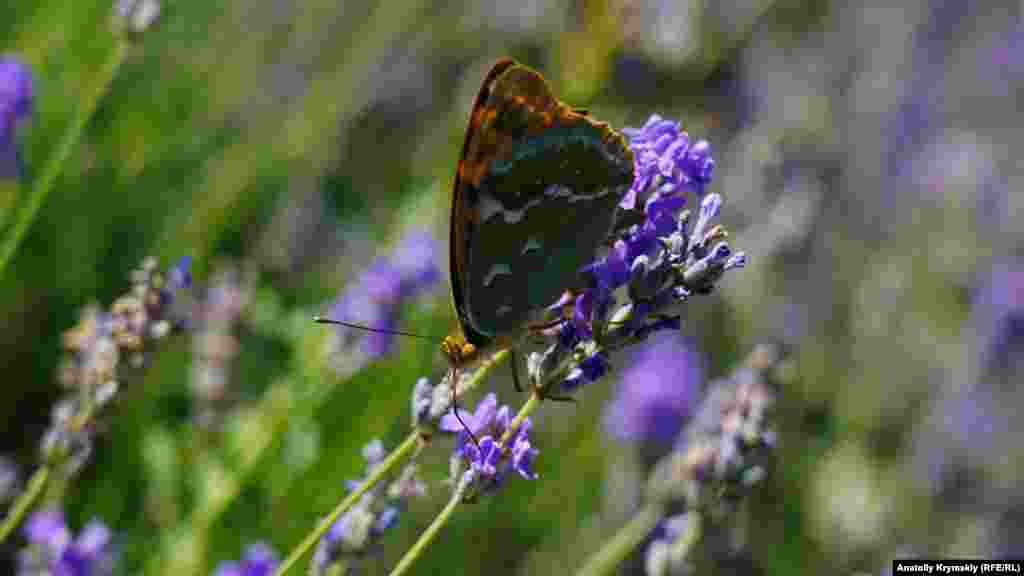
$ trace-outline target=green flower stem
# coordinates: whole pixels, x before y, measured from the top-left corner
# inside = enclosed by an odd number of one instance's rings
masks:
[[[16,208],[17,199],[21,194],[21,186],[19,181],[15,178],[9,179],[0,179],[0,233],[7,228],[7,222]]]
[[[624,526],[596,553],[588,559],[582,568],[577,572],[577,576],[600,576],[613,574],[616,569],[629,555],[636,547],[640,545],[657,524],[663,516],[663,511],[660,507],[648,505],[642,509]]]
[[[348,574],[349,564],[349,560],[346,558],[342,558],[328,566],[325,576],[345,576]],[[312,576],[315,576],[314,565],[310,564],[308,573]]]
[[[346,512],[372,487],[382,480],[389,472],[394,470],[413,454],[420,442],[420,435],[419,431],[413,431],[408,437],[377,466],[367,480],[345,498],[328,516],[321,520],[317,526],[289,555],[280,565],[275,572],[275,576],[282,576],[301,559],[301,557],[311,550],[336,521]]]
[[[500,444],[504,450],[508,449],[507,444],[512,437],[518,430],[523,421],[540,405],[543,399],[541,395],[535,390],[531,395],[527,402],[522,406],[505,431],[500,440]]]
[[[72,119],[57,148],[49,158],[35,182],[24,206],[14,214],[14,220],[0,244],[0,277],[2,275],[32,222],[51,190],[56,179],[75,146],[79,142],[88,121],[93,115],[125,58],[128,44],[125,39],[117,38],[109,55],[92,84],[84,87],[78,102]]]
[[[462,501],[467,488],[473,483],[473,472],[468,472],[463,475],[455,489],[450,500],[430,525],[411,548],[406,552],[395,567],[390,573],[390,576],[402,576],[422,554],[425,549],[436,537],[440,530],[451,518],[456,508]]]
[[[21,494],[13,505],[7,517],[0,527],[0,543],[4,542],[7,538],[21,522],[24,517],[43,493],[49,479],[50,469],[48,465],[43,465],[36,470],[30,479],[26,490]]]
[[[463,499],[467,490],[473,483],[473,475],[470,471],[462,476],[452,495],[451,499],[417,541],[403,556],[395,568],[391,571],[390,576],[402,576],[422,554],[425,549],[436,537],[440,530],[451,518],[457,506]],[[500,441],[502,447],[507,443],[522,423],[541,403],[543,399],[541,395],[535,391],[530,397],[510,423]],[[466,389],[472,389],[496,366],[508,357],[511,353],[507,348],[496,353],[476,370],[467,384]]]
[[[53,488],[52,484],[56,481],[56,490],[58,494],[62,493],[66,482],[66,477],[59,477],[55,480],[52,472],[61,469],[66,462],[69,455],[67,451],[62,450],[50,455],[42,465],[35,471],[30,479],[25,491],[20,494],[12,506],[10,512],[0,527],[0,543],[4,542],[23,520],[25,516],[33,509],[48,487]],[[69,434],[77,435],[92,421],[96,411],[96,405],[86,397],[82,411],[72,419]]]
[[[282,576],[309,551],[340,517],[352,507],[364,493],[381,480],[390,471],[406,460],[418,446],[421,435],[419,431],[413,431],[374,471],[372,475],[355,491],[351,493],[325,518],[319,524],[289,555],[277,569],[274,576]],[[508,348],[499,351],[483,362],[467,381],[466,386],[459,392],[463,394],[479,385],[490,372],[510,355]],[[516,426],[528,413],[522,413],[515,419]],[[456,491],[460,496],[465,491],[464,487]]]
[[[462,390],[457,390],[457,397],[461,397],[467,392],[472,390],[479,386],[490,373],[492,371],[504,361],[510,357],[510,349],[506,348],[498,351],[478,365],[477,369],[473,373],[466,381],[465,385]]]

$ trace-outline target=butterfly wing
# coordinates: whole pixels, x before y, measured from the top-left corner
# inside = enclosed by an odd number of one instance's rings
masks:
[[[593,259],[597,248],[609,235],[619,202],[633,179],[633,156],[622,137],[608,126],[557,101],[540,73],[509,60],[501,60],[491,69],[477,98],[468,127],[455,185],[451,226],[452,287],[457,309],[466,339],[474,344],[521,331],[536,311],[553,303],[564,290],[578,286],[578,270]]]

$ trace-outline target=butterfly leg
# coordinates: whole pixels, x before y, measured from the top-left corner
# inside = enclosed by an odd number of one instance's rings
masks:
[[[515,390],[521,393],[523,390],[518,373],[518,356],[514,348],[509,348],[510,356],[510,362]]]
[[[568,403],[576,403],[577,401],[574,397],[568,396],[547,394],[545,393],[541,394],[542,398],[546,400],[550,400],[555,402]]]

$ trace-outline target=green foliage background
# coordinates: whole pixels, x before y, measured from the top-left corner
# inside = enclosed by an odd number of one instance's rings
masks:
[[[91,301],[107,304],[128,288],[127,274],[145,255],[159,255],[163,267],[191,254],[199,286],[227,264],[240,268],[253,295],[236,332],[241,348],[230,379],[235,403],[220,434],[203,433],[191,425],[189,382],[193,352],[187,335],[168,340],[111,409],[91,463],[68,491],[65,506],[72,527],[99,516],[122,535],[124,574],[205,573],[259,539],[285,554],[344,495],[344,481],[362,473],[361,446],[378,435],[390,447],[407,432],[410,389],[419,376],[443,369],[435,349],[418,341],[401,341],[398,352],[345,380],[325,368],[326,329],[309,321],[410,226],[428,226],[445,239],[451,180],[470,102],[490,62],[508,54],[544,71],[562,98],[617,126],[640,126],[651,112],[679,119],[692,134],[709,137],[719,153],[714,187],[725,196],[724,220],[736,231],[732,242],[751,253],[753,266],[727,279],[723,293],[693,304],[685,322],[710,359],[710,376],[726,373],[755,343],[795,332],[796,356],[780,416],[782,442],[777,467],[743,510],[746,537],[763,574],[821,574],[831,568],[878,571],[902,542],[927,541],[927,550],[986,553],[958,530],[964,519],[941,508],[907,470],[914,431],[943,385],[933,374],[955,372],[967,362],[962,331],[971,309],[964,280],[984,266],[961,252],[992,256],[1011,251],[1005,236],[980,237],[967,206],[979,185],[957,181],[914,207],[914,214],[887,221],[884,202],[867,191],[883,189],[884,174],[863,169],[853,149],[875,140],[853,140],[860,117],[848,94],[793,86],[794,117],[761,117],[750,127],[735,82],[761,63],[751,53],[765,42],[797,58],[815,52],[818,38],[843,36],[845,8],[815,1],[754,2],[727,27],[705,18],[686,57],[648,57],[640,86],[617,73],[616,63],[641,53],[615,2],[545,3],[540,24],[517,31],[473,24],[487,4],[426,2],[178,2],[165,3],[158,26],[135,39],[0,282],[0,361],[5,368],[1,449],[29,469],[56,397],[62,335]],[[601,415],[615,378],[585,391],[577,404],[546,406],[538,424],[539,482],[511,482],[498,494],[460,513],[415,572],[568,574],[622,523],[608,472],[637,455],[604,435]],[[26,0],[8,5],[0,26],[0,52],[19,54],[36,72],[35,112],[20,134],[28,184],[39,175],[118,44],[110,29],[111,2]],[[777,230],[801,219],[772,203],[770,173],[792,149],[818,178],[811,222],[788,238]],[[367,567],[368,574],[385,573],[444,502],[435,481],[432,498],[415,504]],[[420,333],[443,334],[454,325],[446,284],[406,310],[401,323]],[[845,516],[828,505],[879,512],[859,520],[873,536],[851,544]],[[435,480],[446,472],[447,446],[438,441],[426,458],[425,476]],[[502,377],[487,386],[515,406],[523,400]],[[907,25],[927,20],[929,3],[915,3]],[[805,311],[799,321],[780,312],[795,303]],[[839,49],[822,57],[825,65],[845,62]],[[0,207],[12,215],[23,194]],[[865,60],[870,46],[850,49]]]

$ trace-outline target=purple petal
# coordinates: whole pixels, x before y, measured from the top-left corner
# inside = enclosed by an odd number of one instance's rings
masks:
[[[56,553],[68,545],[71,540],[71,534],[64,521],[63,515],[59,510],[47,509],[36,512],[31,515],[24,528],[26,538],[30,543],[43,546]]]
[[[219,564],[215,571],[215,576],[248,576],[243,573],[242,568],[238,562],[232,562],[223,562]]]
[[[255,543],[248,548],[243,561],[245,576],[270,576],[278,564],[276,556],[269,546],[263,543]]]
[[[30,68],[17,57],[9,55],[0,57],[0,118],[9,117],[16,119],[21,119],[26,117],[31,113],[34,96],[33,91],[33,76]]]
[[[526,479],[533,480],[537,479],[538,475],[532,469],[532,465],[539,453],[538,449],[533,448],[528,440],[522,437],[518,437],[512,448],[512,467],[519,475]]]
[[[95,558],[104,553],[112,540],[112,533],[103,523],[97,520],[93,520],[88,523],[76,539],[74,546],[87,556]]]

